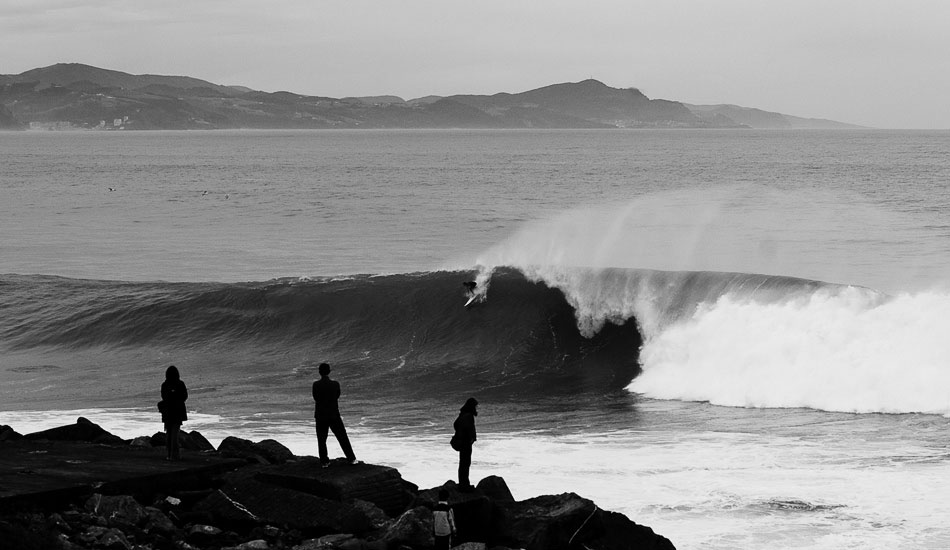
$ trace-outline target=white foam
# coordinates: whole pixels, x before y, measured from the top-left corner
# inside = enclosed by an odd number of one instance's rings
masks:
[[[832,411],[902,413],[918,412],[950,415],[950,337],[950,294],[927,292],[900,295],[881,304],[859,288],[840,293],[818,292],[807,299],[767,304],[725,296],[712,305],[701,308],[691,317],[647,338],[639,357],[644,371],[628,388],[653,398],[704,401],[722,405],[750,407],[806,407]]]

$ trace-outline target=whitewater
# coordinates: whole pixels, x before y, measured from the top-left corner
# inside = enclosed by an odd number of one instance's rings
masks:
[[[654,528],[681,548],[947,548],[950,480],[950,341],[949,134],[938,132],[595,132],[375,131],[371,132],[260,132],[0,135],[8,167],[0,177],[0,312],[0,422],[27,433],[87,416],[125,438],[159,431],[152,405],[163,367],[175,362],[192,392],[189,426],[217,441],[227,435],[279,439],[301,454],[315,454],[308,388],[321,361],[330,361],[344,386],[344,414],[359,458],[391,465],[420,485],[436,485],[452,477],[454,455],[446,443],[454,413],[470,393],[483,402],[473,476],[505,476],[518,498],[571,490]],[[465,310],[461,281],[476,280],[484,300]]]

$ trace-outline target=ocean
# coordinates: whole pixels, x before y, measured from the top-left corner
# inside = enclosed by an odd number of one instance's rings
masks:
[[[367,130],[363,131],[61,132],[0,133],[0,419],[24,434],[86,417],[123,438],[161,431],[156,405],[165,367],[175,363],[190,391],[188,429],[197,429],[215,443],[227,436],[280,440],[298,454],[316,454],[310,388],[320,362],[330,362],[343,388],[341,407],[358,458],[395,467],[409,480],[428,488],[455,478],[457,456],[447,444],[457,410],[470,395],[481,401],[471,477],[503,476],[518,499],[572,491],[653,528],[682,549],[944,549],[950,547],[950,160],[950,131],[569,130]],[[469,309],[461,282],[475,280],[482,295]]]

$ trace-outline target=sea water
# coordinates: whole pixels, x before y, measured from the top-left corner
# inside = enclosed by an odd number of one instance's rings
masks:
[[[950,446],[950,350],[946,337],[950,315],[950,133],[871,131],[457,131],[0,133],[0,307],[1,421],[24,433],[88,417],[124,438],[159,431],[154,405],[164,366],[175,362],[191,390],[189,427],[216,442],[228,435],[278,439],[300,454],[315,454],[309,388],[319,361],[329,359],[344,387],[343,413],[360,459],[394,466],[422,487],[453,479],[456,458],[447,443],[456,410],[470,393],[482,402],[472,476],[503,475],[518,499],[570,490],[653,528],[682,548],[945,548],[950,546]],[[488,287],[487,302],[465,311],[459,282],[472,277]]]

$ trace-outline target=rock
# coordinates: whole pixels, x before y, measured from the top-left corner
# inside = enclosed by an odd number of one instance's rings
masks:
[[[202,452],[215,450],[214,446],[199,432],[196,429],[187,433],[183,432],[180,433],[180,446],[184,449]]]
[[[434,537],[432,531],[433,514],[431,510],[424,506],[419,506],[404,512],[382,537],[389,547],[395,547],[401,544],[414,548],[431,548],[434,544]]]
[[[386,512],[388,516],[395,517],[402,513],[412,501],[416,486],[404,480],[397,470],[384,466],[365,464],[351,465],[345,462],[333,462],[330,468],[321,468],[318,459],[311,457],[302,457],[295,461],[262,469],[257,476],[261,481],[307,493],[327,499],[342,501],[362,500],[371,502]]]
[[[148,518],[146,510],[133,498],[127,495],[113,496],[94,494],[85,502],[85,510],[105,519],[108,526],[116,527],[132,527],[137,526]]]
[[[285,446],[277,441],[272,439],[266,439],[254,444],[254,448],[272,464],[282,464],[295,458],[294,454]]]
[[[622,514],[599,510],[579,534],[575,542],[581,543],[592,550],[675,550],[674,545],[666,538],[655,533],[651,528],[637,524]]]
[[[129,442],[130,446],[139,447],[153,447],[151,437],[147,436],[140,436],[133,439]]]
[[[143,527],[146,532],[158,534],[171,538],[180,538],[181,532],[169,518],[160,509],[153,507],[145,507],[144,510],[146,515],[146,519]]]
[[[261,519],[252,513],[242,504],[235,501],[220,490],[216,490],[197,503],[193,508],[192,512],[199,515],[204,515],[211,521],[237,529],[247,528],[261,523]]]
[[[256,445],[251,441],[231,436],[227,436],[219,445],[217,450],[225,457],[234,458],[241,458],[253,463],[264,464],[270,463],[260,452]]]
[[[349,502],[339,502],[262,481],[257,474],[261,467],[249,467],[225,477],[225,484],[216,492],[196,505],[193,510],[208,514],[222,525],[247,526],[251,524],[265,524],[278,525],[316,534],[341,533],[360,533],[372,531],[374,521],[358,507]]]
[[[478,482],[476,489],[494,502],[516,502],[507,484],[503,478],[498,476],[489,476]]]
[[[458,532],[458,541],[488,541],[493,528],[493,521],[496,505],[486,496],[477,490],[470,492],[461,490],[454,481],[448,481],[441,487],[437,487],[420,492],[413,502],[413,506],[425,506],[432,510],[438,501],[438,494],[441,489],[447,490],[449,494],[449,504],[453,508]]]
[[[108,432],[96,424],[83,417],[78,417],[76,424],[58,427],[25,435],[24,438],[28,440],[84,441],[110,445],[121,445],[126,443],[124,440]]]
[[[5,441],[11,441],[18,440],[24,437],[9,426],[5,425],[0,425],[0,442]]]
[[[558,495],[545,495],[519,502],[498,504],[499,515],[494,520],[493,536],[490,542],[532,550],[553,550],[568,547],[573,536],[581,530],[598,509],[591,501],[572,493]]]
[[[116,528],[108,528],[96,526],[91,526],[86,530],[77,537],[82,543],[107,550],[131,550],[131,545],[123,532]]]
[[[371,529],[375,530],[389,527],[392,521],[386,513],[372,502],[357,499],[351,502],[353,507],[368,518],[370,522]]]
[[[222,548],[222,550],[268,550],[270,546],[267,541],[260,539],[250,541],[234,546]]]
[[[222,538],[224,538],[224,533],[221,529],[214,526],[198,524],[194,525],[187,529],[186,534],[186,540],[190,543],[201,547],[214,545],[221,546]]]
[[[214,447],[199,431],[184,432],[186,431],[179,431],[179,444],[181,449],[200,452],[215,451]],[[163,432],[157,432],[147,439],[152,447],[165,447],[167,439],[167,434]]]

